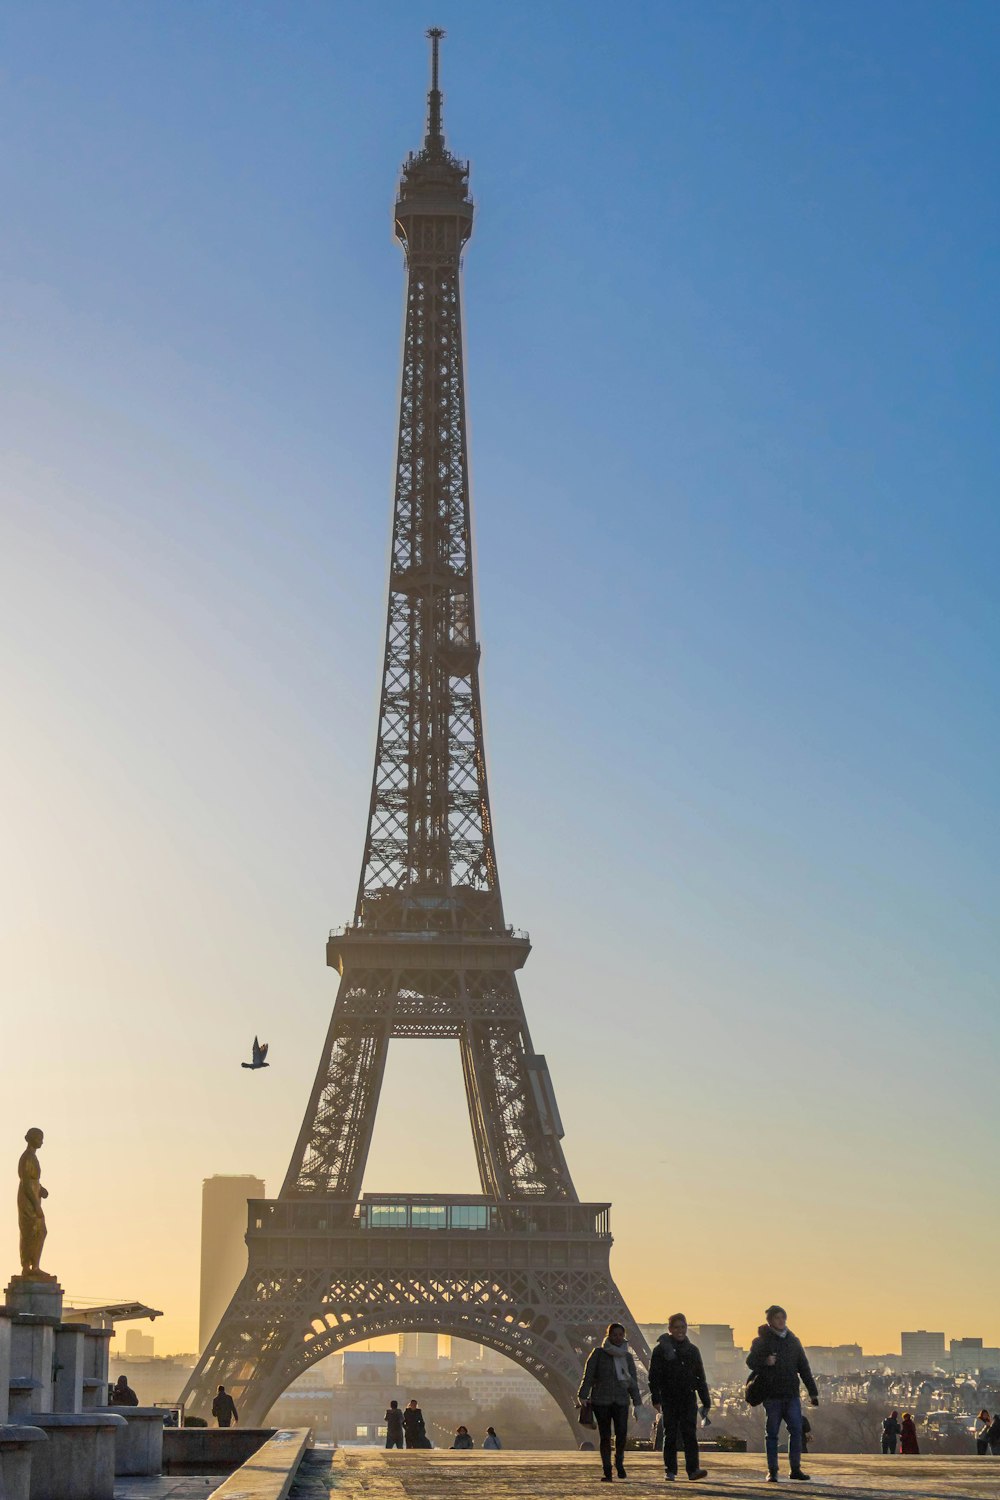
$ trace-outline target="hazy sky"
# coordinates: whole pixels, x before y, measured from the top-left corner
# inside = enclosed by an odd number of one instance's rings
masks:
[[[488,750],[506,912],[536,943],[522,983],[535,1047],[548,1055],[580,1195],[613,1202],[614,1270],[636,1316],[731,1322],[744,1340],[776,1297],[806,1340],[897,1349],[900,1328],[929,1327],[997,1342],[998,833],[997,66],[1000,12],[994,3],[538,3],[46,3],[7,5],[0,30],[0,400],[3,1038],[2,1142],[8,1165],[0,1270],[16,1269],[15,1162],[28,1125],[44,1127],[50,1267],[77,1296],[138,1296],[164,1309],[159,1349],[195,1345],[201,1178],[255,1171],[276,1190],[294,1144],[336,991],[323,957],[326,929],[351,915],[362,849],[381,658],[403,283],[389,218],[400,160],[421,138],[427,24],[443,24],[446,133],[472,164],[477,216],[465,287]],[[367,1188],[477,1190],[456,1044],[393,1044]],[[255,1031],[271,1045],[269,1072],[240,1071]]]

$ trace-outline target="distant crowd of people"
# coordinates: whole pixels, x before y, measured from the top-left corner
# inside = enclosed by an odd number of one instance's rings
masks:
[[[910,1412],[903,1412],[901,1419],[898,1411],[894,1410],[883,1420],[882,1431],[881,1450],[883,1454],[895,1454],[898,1450],[905,1454],[920,1454],[915,1424]]]
[[[882,1429],[881,1449],[883,1454],[897,1454],[916,1455],[920,1452],[915,1423],[911,1413],[894,1410],[883,1420]],[[975,1421],[975,1441],[977,1454],[981,1456],[1000,1456],[1000,1411],[992,1416],[987,1409],[981,1409]]]
[[[427,1433],[424,1417],[416,1399],[411,1399],[403,1409],[393,1399],[385,1413],[386,1437],[385,1449],[430,1449],[433,1445]],[[475,1442],[466,1425],[459,1425],[450,1449],[457,1451],[475,1449]],[[481,1448],[488,1450],[499,1450],[502,1445],[494,1427],[489,1426]]]

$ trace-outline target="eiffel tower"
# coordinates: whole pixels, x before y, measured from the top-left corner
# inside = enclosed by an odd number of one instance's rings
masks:
[[[278,1198],[249,1202],[248,1270],[182,1394],[191,1414],[206,1416],[219,1382],[234,1396],[244,1424],[259,1424],[290,1382],[323,1357],[370,1337],[421,1331],[457,1336],[497,1350],[540,1379],[572,1423],[583,1357],[610,1320],[627,1324],[640,1362],[649,1354],[610,1273],[609,1203],[580,1203],[564,1157],[560,1119],[546,1061],[532,1046],[516,977],[531,951],[528,937],[507,924],[501,899],[486,775],[474,602],[460,286],[460,261],[473,224],[468,167],[445,147],[438,68],[442,30],[431,29],[431,82],[424,147],[403,165],[394,219],[408,274],[388,615],[376,754],[363,863],[353,923],[329,935],[326,960],[341,976],[332,1021],[295,1149]],[[458,1039],[481,1188],[480,1195],[361,1194],[388,1047],[392,1038]]]

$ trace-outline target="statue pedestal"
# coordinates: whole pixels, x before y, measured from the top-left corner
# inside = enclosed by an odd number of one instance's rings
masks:
[[[11,1500],[29,1500],[33,1444],[46,1442],[44,1433],[38,1427],[0,1424],[0,1494]]]
[[[56,1279],[44,1280],[15,1274],[5,1290],[5,1306],[11,1314],[38,1317],[57,1323],[62,1322],[63,1300],[63,1290]]]
[[[86,1326],[61,1324],[55,1330],[54,1345],[53,1410],[57,1412],[80,1412],[83,1408],[83,1382],[85,1366],[85,1343],[87,1331]]]
[[[12,1322],[9,1390],[10,1394],[9,1415],[16,1422],[30,1422],[35,1414],[51,1412],[53,1401],[54,1327],[48,1320],[25,1315],[15,1317]]]
[[[114,1328],[96,1328],[87,1326],[84,1350],[85,1359],[83,1385],[83,1409],[105,1408],[108,1403],[109,1369],[109,1345],[114,1336]]]
[[[115,1444],[117,1431],[126,1425],[121,1417],[108,1411],[93,1411],[81,1413],[47,1413],[38,1415],[32,1424],[43,1432],[48,1441],[37,1446],[32,1455],[30,1490],[31,1500],[113,1500],[115,1473]]]
[[[162,1470],[163,1432],[164,1408],[128,1407],[111,1406],[110,1410],[114,1415],[122,1417],[127,1425],[117,1430],[115,1437],[115,1470],[117,1476],[159,1476]]]
[[[5,1309],[0,1309],[0,1426],[8,1421],[11,1369],[11,1325],[9,1315]],[[2,1488],[0,1488],[0,1495],[4,1494]]]

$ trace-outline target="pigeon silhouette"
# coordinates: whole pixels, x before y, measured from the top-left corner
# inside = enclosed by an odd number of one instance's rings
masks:
[[[252,1061],[241,1063],[241,1068],[254,1070],[269,1066],[266,1060],[269,1043],[260,1044],[255,1035],[252,1052]]]

